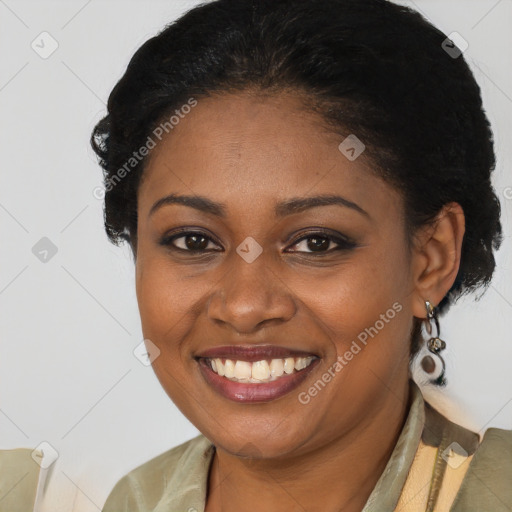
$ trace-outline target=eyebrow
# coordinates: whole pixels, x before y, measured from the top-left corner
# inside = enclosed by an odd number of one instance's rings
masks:
[[[292,198],[279,203],[275,207],[275,213],[276,217],[284,217],[292,214],[299,213],[308,209],[321,206],[337,205],[349,208],[354,210],[369,218],[369,214],[357,204],[339,195],[321,195],[317,196]],[[156,201],[151,208],[148,215],[150,216],[163,206],[178,204],[193,208],[208,214],[223,218],[227,218],[227,206],[223,203],[214,201],[204,196],[171,194]]]

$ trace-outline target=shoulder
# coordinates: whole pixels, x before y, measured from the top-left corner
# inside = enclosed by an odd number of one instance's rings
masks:
[[[483,439],[470,464],[454,504],[453,512],[480,510],[507,511],[512,510],[512,431],[498,428],[488,428],[485,433]]]
[[[137,512],[153,510],[161,499],[177,479],[184,479],[200,466],[208,462],[212,446],[211,442],[202,435],[200,435],[155,457],[135,468],[118,481],[110,493],[101,512],[120,512],[124,511]]]
[[[481,468],[484,468],[484,464],[490,466],[489,470],[494,469],[496,473],[506,474],[509,487],[512,480],[512,430],[508,430],[497,428],[488,428],[485,433],[483,440],[475,456],[475,466],[478,460]]]
[[[508,430],[497,428],[488,428],[485,433],[483,440],[475,456],[475,464],[479,463],[480,468],[489,467],[486,471],[503,474],[507,476],[507,483],[512,490],[512,480],[512,430]]]
[[[484,440],[486,440],[488,446],[494,448],[495,446],[499,446],[503,448],[510,454],[512,450],[512,430],[509,430],[497,428],[490,428],[485,431]]]

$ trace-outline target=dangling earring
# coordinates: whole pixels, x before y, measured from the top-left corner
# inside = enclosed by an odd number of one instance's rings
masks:
[[[425,301],[427,313],[426,322],[426,331],[431,337],[427,340],[426,345],[427,348],[430,353],[422,358],[421,363],[421,367],[426,373],[431,374],[435,372],[436,364],[434,359],[431,354],[435,355],[441,360],[442,366],[441,372],[437,378],[430,379],[430,383],[440,386],[445,386],[447,382],[445,378],[445,370],[446,368],[444,359],[439,353],[446,348],[446,342],[439,338],[440,332],[440,327],[435,308],[429,301]],[[432,323],[434,323],[436,330],[436,337],[432,336]]]

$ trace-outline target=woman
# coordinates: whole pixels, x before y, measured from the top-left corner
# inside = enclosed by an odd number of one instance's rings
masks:
[[[108,114],[96,127],[91,140],[105,173],[105,227],[112,242],[128,241],[135,257],[137,296],[146,345],[156,375],[171,399],[202,434],[133,470],[113,488],[103,511],[176,511],[287,510],[330,511],[509,510],[512,506],[512,439],[510,431],[491,428],[481,440],[478,435],[449,421],[426,402],[411,377],[410,362],[418,356],[434,385],[446,383],[438,318],[460,296],[490,282],[495,265],[493,253],[501,243],[500,208],[489,179],[495,162],[491,130],[482,108],[479,88],[455,43],[410,9],[381,0],[217,0],[195,8],[140,47],[108,100]]]

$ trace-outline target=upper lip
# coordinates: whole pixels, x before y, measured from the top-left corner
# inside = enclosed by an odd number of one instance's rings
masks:
[[[195,358],[220,358],[240,360],[249,362],[253,362],[268,359],[274,359],[294,357],[308,357],[312,356],[316,357],[315,353],[272,345],[228,345],[211,348],[203,351],[197,354]]]

